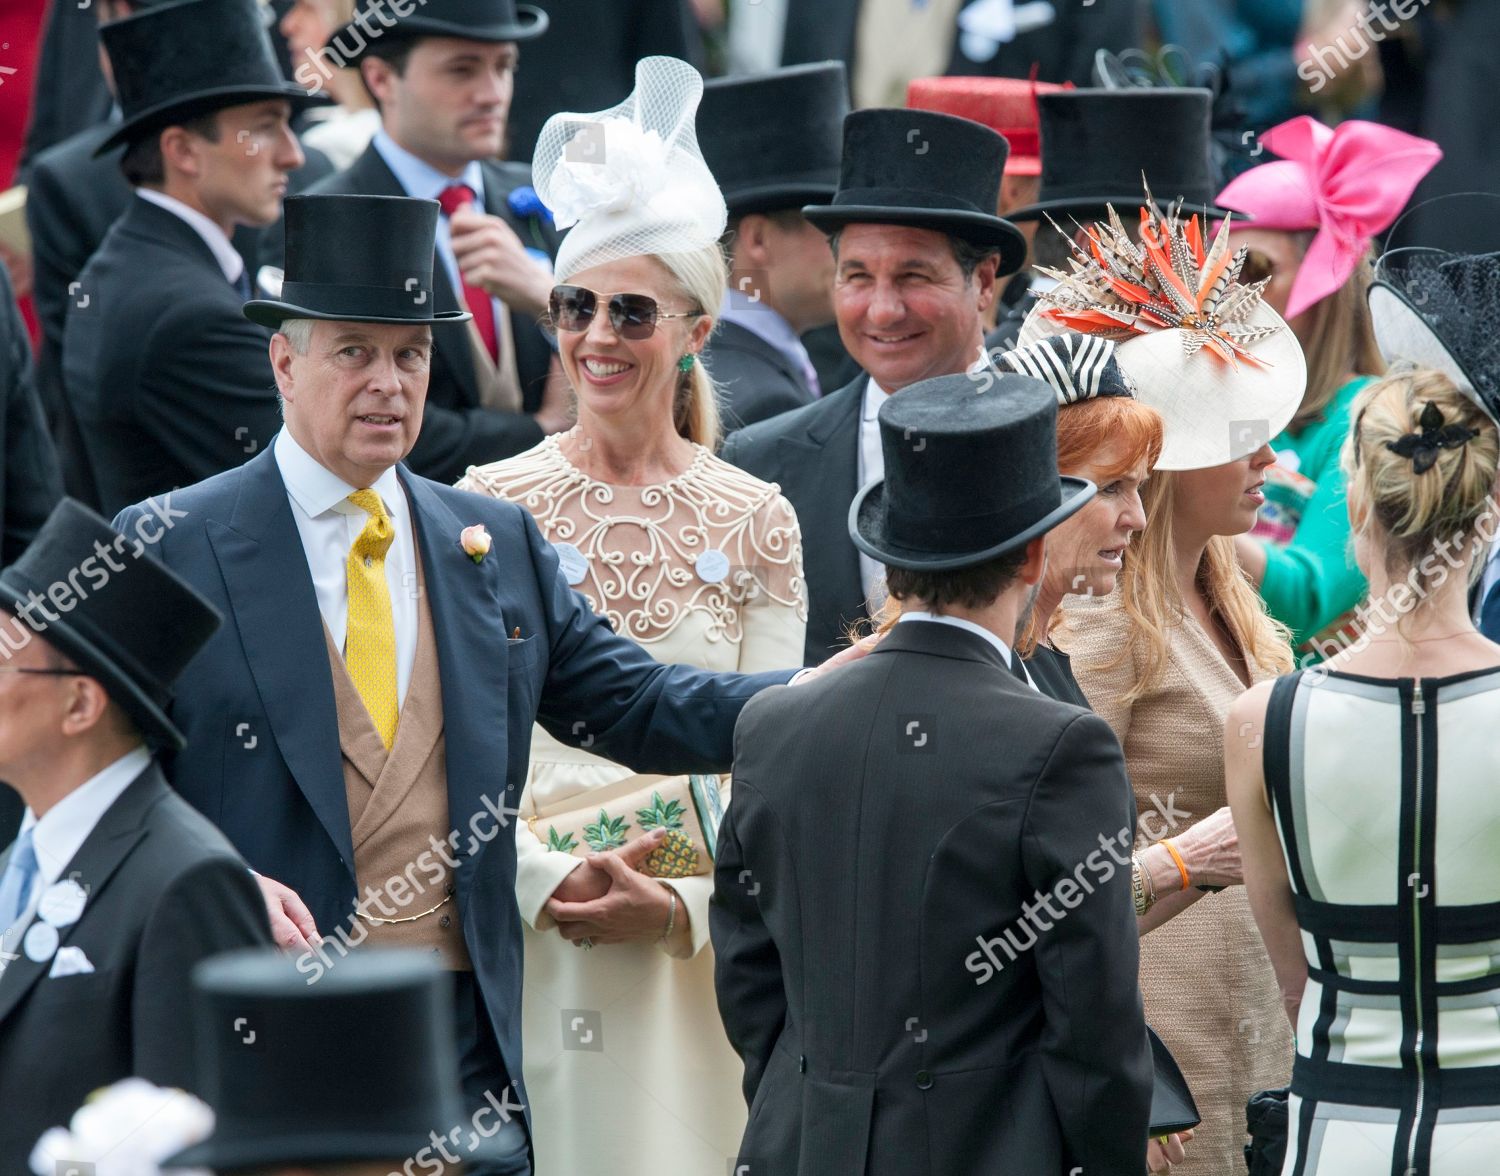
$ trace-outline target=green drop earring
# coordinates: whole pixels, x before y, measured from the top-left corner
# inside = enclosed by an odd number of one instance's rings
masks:
[[[677,365],[680,372],[687,373],[692,369],[695,356],[691,353],[687,353],[682,356]]]

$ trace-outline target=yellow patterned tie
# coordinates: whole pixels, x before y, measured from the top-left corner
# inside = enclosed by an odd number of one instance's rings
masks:
[[[394,530],[379,495],[372,489],[361,489],[347,499],[371,516],[351,548],[347,563],[348,615],[345,654],[348,672],[388,751],[395,740],[398,718],[397,661],[392,605],[383,562],[394,538]]]

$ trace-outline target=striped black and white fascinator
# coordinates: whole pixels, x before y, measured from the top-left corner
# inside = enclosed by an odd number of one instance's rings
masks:
[[[1115,360],[1116,343],[1111,339],[1072,332],[1045,337],[996,356],[995,363],[998,369],[1011,371],[1044,381],[1054,388],[1059,407],[1098,397],[1133,396],[1135,391]]]

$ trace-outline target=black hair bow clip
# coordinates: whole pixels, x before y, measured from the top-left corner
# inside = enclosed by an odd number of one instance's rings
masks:
[[[1419,419],[1420,433],[1407,433],[1397,440],[1386,443],[1387,448],[1399,455],[1412,460],[1415,473],[1424,473],[1434,465],[1441,449],[1456,449],[1480,434],[1477,430],[1456,424],[1445,424],[1443,415],[1433,402],[1428,401]]]

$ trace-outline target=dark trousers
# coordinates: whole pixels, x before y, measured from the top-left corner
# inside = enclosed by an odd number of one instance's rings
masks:
[[[471,971],[454,971],[455,1036],[465,1111],[474,1118],[462,1125],[454,1138],[452,1149],[462,1159],[464,1176],[531,1176],[530,1148],[524,1120],[517,1107],[522,1101],[507,1072],[481,994]],[[500,1159],[479,1159],[468,1150],[484,1132],[490,1132],[484,1139],[487,1150],[499,1149]]]

